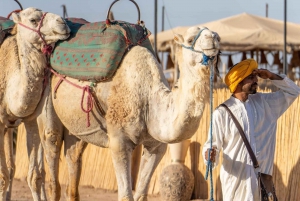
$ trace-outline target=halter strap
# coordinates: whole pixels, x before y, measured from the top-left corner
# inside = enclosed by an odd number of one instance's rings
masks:
[[[51,55],[53,49],[52,46],[47,44],[40,31],[41,27],[42,27],[42,23],[45,17],[48,12],[45,12],[42,17],[40,21],[39,20],[38,28],[37,30],[29,27],[21,23],[19,23],[19,25],[24,27],[35,32],[39,35],[42,40],[44,44],[44,47],[42,49],[43,54],[47,55]]]
[[[206,28],[202,28],[204,29],[201,29],[195,37],[191,46],[189,46],[189,47],[182,44],[181,46],[187,49],[189,49],[195,52],[202,53],[204,53],[202,51],[198,51],[194,49],[194,46],[196,42],[200,36],[202,32],[202,31],[207,30],[209,29]]]
[[[209,29],[206,28],[202,28],[204,29],[201,29],[195,37],[191,46],[186,46],[182,44],[181,46],[194,52],[201,53],[202,53],[203,59],[202,63],[200,64],[207,65],[208,65],[208,61],[211,60],[211,61],[216,57],[214,56],[210,57],[210,56],[205,55],[203,51],[198,51],[194,49],[195,44],[198,39],[200,36],[202,32],[202,31],[207,30]]]

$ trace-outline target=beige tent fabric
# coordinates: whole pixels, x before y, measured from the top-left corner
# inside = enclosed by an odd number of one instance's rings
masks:
[[[204,26],[218,33],[221,38],[221,50],[232,51],[243,51],[255,49],[274,50],[283,50],[284,40],[284,25],[283,21],[242,13],[234,16],[202,24],[195,26]],[[157,34],[157,51],[170,51],[173,41],[174,33],[183,34],[188,27],[176,27],[176,28],[162,32]],[[300,49],[300,24],[298,24],[287,22],[287,51],[298,50]],[[149,39],[154,42],[154,34]]]

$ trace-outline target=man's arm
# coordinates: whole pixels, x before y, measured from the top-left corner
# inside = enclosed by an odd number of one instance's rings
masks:
[[[282,80],[284,79],[280,76],[274,73],[273,73],[266,69],[257,69],[254,71],[258,73],[257,74],[260,78],[264,79],[277,80]]]
[[[280,76],[269,71],[265,69],[258,69],[257,71],[257,75],[264,79],[270,79],[275,86],[281,90],[271,93],[267,93],[261,94],[261,97],[266,100],[274,115],[274,117],[279,118],[287,109],[299,95],[300,93],[300,87],[298,86],[291,80],[283,74]]]

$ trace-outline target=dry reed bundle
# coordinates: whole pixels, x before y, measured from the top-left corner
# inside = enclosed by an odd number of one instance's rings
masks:
[[[113,190],[117,190],[117,184],[115,176],[112,162],[110,154],[108,149],[105,149],[89,144],[86,149],[83,155],[82,160],[82,172],[81,176],[80,185],[91,186],[98,188]],[[28,169],[28,160],[26,146],[26,132],[22,124],[19,128],[17,140],[16,166],[15,178],[24,180],[26,178]],[[66,184],[68,177],[68,173],[67,164],[64,155],[64,150],[61,151],[60,162],[59,179],[61,182],[61,184]],[[46,181],[49,181],[48,167],[45,161]]]

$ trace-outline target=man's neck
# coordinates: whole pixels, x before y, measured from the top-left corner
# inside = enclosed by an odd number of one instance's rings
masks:
[[[248,98],[248,94],[241,92],[237,93],[233,93],[233,96],[243,102],[245,102]]]

